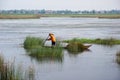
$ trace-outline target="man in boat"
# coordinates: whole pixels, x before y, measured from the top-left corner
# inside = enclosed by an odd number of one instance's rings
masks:
[[[49,38],[46,40],[51,40],[52,46],[53,48],[56,44],[56,39],[53,33],[49,33]]]

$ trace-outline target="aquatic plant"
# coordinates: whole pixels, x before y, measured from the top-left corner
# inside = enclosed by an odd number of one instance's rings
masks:
[[[24,48],[27,49],[32,49],[37,47],[42,46],[43,40],[44,39],[33,37],[28,36],[28,38],[27,36],[24,42]]]
[[[120,65],[120,51],[116,53],[117,58],[116,59],[117,63],[119,63]]]
[[[71,40],[66,40],[63,42],[69,42],[67,43],[74,41],[74,42],[87,43],[99,44],[106,45],[111,45],[120,44],[120,40],[112,38],[104,39],[99,39],[101,38],[95,39],[88,39],[84,38],[78,39],[79,38],[75,38]]]
[[[35,58],[40,61],[44,60],[47,59],[45,60],[49,59],[49,60],[53,59],[58,61],[62,61],[63,56],[62,49],[62,48],[53,47],[55,48],[42,47],[37,47],[39,48],[32,49],[29,54],[31,56]]]
[[[62,49],[62,47],[61,47],[59,42],[56,43],[56,46],[52,47],[48,46],[43,46],[43,39],[39,38],[31,37],[26,37],[25,41],[24,42],[24,47],[27,51],[28,50],[29,55],[28,53],[28,55],[35,58],[39,60],[42,60],[44,58],[51,59],[55,59],[55,61],[58,57],[59,60],[62,60],[63,56]]]
[[[108,38],[110,39],[97,39],[96,38],[95,43],[99,44],[108,45],[120,44],[120,40],[117,40],[113,38]]]
[[[52,57],[56,56],[57,57],[62,55],[61,52],[62,54],[62,49],[61,48],[53,47],[55,48],[45,47],[37,47],[39,48],[32,49],[30,53],[30,55],[34,55],[32,56],[37,55],[37,57],[46,57],[44,56],[48,57]]]
[[[66,47],[69,52],[80,52],[84,50],[84,45],[78,42],[71,42],[69,43],[68,43],[67,47]]]
[[[29,71],[32,69],[26,70],[28,71],[23,71],[21,66],[18,66],[18,68],[15,67],[14,62],[12,63],[8,62],[10,63],[5,63],[4,59],[0,54],[0,80],[34,80],[34,72],[35,71],[31,72]],[[33,76],[32,76],[28,74],[32,74]]]
[[[77,53],[82,52],[86,50],[90,50],[88,48],[92,45],[84,45],[80,42],[75,40],[77,39],[74,39],[74,40],[70,41],[66,47],[67,50],[71,53]]]

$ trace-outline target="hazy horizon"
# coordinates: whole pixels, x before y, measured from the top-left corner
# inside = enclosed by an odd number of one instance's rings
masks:
[[[74,11],[79,10],[111,10],[113,9],[120,10],[120,0],[70,0],[72,1],[66,0],[62,0],[58,1],[54,0],[35,0],[37,1],[33,0],[24,0],[26,1],[18,0],[1,0],[0,3],[0,10],[15,10],[13,9],[19,10],[23,9],[28,10],[39,10],[43,9],[48,10],[72,10]]]

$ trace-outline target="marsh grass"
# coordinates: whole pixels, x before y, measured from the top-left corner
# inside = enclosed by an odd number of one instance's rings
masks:
[[[85,18],[102,18],[115,19],[119,19],[120,17],[120,15],[118,14],[42,14],[41,17],[67,17],[78,18],[82,18],[80,17]]]
[[[71,41],[73,42],[69,42],[66,48],[67,48],[67,50],[71,53],[76,53],[84,51],[85,49],[84,45],[79,42],[77,42]]]
[[[117,58],[116,59],[117,63],[119,63],[120,65],[120,51],[116,53]]]
[[[71,40],[65,40],[65,42],[69,42],[67,43],[71,42],[75,41],[74,42],[87,43],[97,44],[106,45],[113,45],[120,44],[120,40],[112,38],[104,39],[99,39],[101,38],[95,39],[87,39],[83,38],[81,39],[75,38]]]
[[[33,37],[28,36],[28,38],[27,36],[24,42],[24,48],[27,49],[31,49],[36,48],[42,46],[43,42],[43,39],[39,38]]]
[[[28,49],[28,55],[35,58],[39,60],[43,60],[43,58],[46,59],[55,59],[56,61],[57,57],[60,61],[63,57],[62,48],[63,47],[61,47],[59,42],[57,42],[57,45],[53,47],[43,46],[43,39],[34,37],[26,37],[25,41],[24,42],[24,47],[27,51]]]
[[[118,14],[41,14],[43,15],[35,14],[0,14],[0,19],[35,19],[33,18],[37,19],[35,18],[46,17],[68,17],[77,18],[75,17],[80,18],[82,17],[83,18],[102,18],[115,19],[119,19],[120,17],[120,15]]]
[[[32,49],[29,55],[30,56],[34,57],[36,60],[41,61],[47,61],[52,60],[62,62],[63,57],[62,48],[58,48],[54,47],[55,48],[41,47],[37,47],[39,48]]]
[[[33,19],[40,18],[40,15],[34,14],[0,14],[0,19]]]
[[[26,70],[26,72],[22,70],[22,67],[20,66],[19,65],[17,69],[15,66],[13,61],[13,63],[8,62],[10,63],[5,63],[4,59],[0,54],[0,80],[34,80],[34,72],[28,72]],[[29,74],[33,74],[32,79],[31,79]],[[27,70],[29,71],[31,69]],[[28,76],[25,76],[26,75]]]
[[[38,57],[61,57],[62,56],[61,52],[62,54],[62,48],[58,48],[56,47],[52,48],[44,47],[39,47],[37,48],[36,48],[32,50],[31,51],[30,55]]]

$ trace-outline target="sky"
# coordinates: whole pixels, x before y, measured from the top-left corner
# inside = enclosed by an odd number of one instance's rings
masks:
[[[70,10],[108,10],[115,9],[120,10],[120,0],[0,0],[0,10],[9,10],[13,9],[11,10],[17,9],[15,10],[25,9],[30,10],[35,9],[33,10],[39,9],[39,10],[43,9],[50,10],[67,10],[65,9]]]

